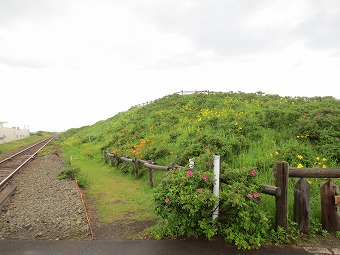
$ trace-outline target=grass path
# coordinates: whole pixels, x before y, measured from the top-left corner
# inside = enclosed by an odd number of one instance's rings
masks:
[[[97,214],[103,222],[110,222],[118,220],[124,220],[129,221],[134,220],[139,221],[156,219],[156,216],[153,211],[153,197],[152,190],[148,185],[146,178],[135,180],[132,175],[123,173],[114,167],[105,164],[92,161],[80,161],[73,163],[81,169],[80,174],[82,176],[89,180],[88,187],[84,190],[85,194],[91,198],[91,201],[94,201],[94,206]]]

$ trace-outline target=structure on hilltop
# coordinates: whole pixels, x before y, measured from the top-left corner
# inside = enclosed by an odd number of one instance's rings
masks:
[[[30,133],[29,132],[29,128],[23,127],[25,128],[21,129],[18,127],[11,127],[13,128],[4,127],[4,123],[5,124],[8,122],[0,121],[0,144],[2,144],[16,140],[21,139],[28,137],[29,137]]]

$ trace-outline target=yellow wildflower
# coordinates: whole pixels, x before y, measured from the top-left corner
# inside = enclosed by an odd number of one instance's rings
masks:
[[[297,167],[298,168],[303,168],[303,166],[300,162]]]

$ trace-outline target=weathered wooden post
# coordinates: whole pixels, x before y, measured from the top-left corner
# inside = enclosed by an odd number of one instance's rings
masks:
[[[114,155],[114,157],[115,157],[117,162],[116,163],[116,167],[118,167],[120,163],[120,158],[116,152]]]
[[[105,150],[103,150],[103,155],[105,164],[107,161],[107,151]]]
[[[336,195],[338,196],[335,196],[335,205],[338,206],[340,205],[340,195]]]
[[[149,184],[152,189],[154,186],[154,172],[153,168],[149,167],[148,166],[148,170]],[[145,166],[149,165],[147,164],[151,165],[154,163],[150,160],[148,160],[146,164],[143,165]]]
[[[323,228],[330,232],[335,231],[340,231],[340,217],[339,208],[336,201],[338,196],[339,196],[339,187],[330,179],[324,183],[320,188],[321,196],[321,206],[322,220],[322,224]]]
[[[111,154],[107,155],[109,160],[109,163],[112,167],[112,162],[113,156],[114,155]]]
[[[294,199],[294,220],[298,225],[299,230],[303,232],[308,233],[310,229],[310,185],[306,179],[304,178],[300,178],[297,182],[295,186]]]
[[[154,170],[150,168],[148,169],[149,177],[149,184],[152,189],[154,186],[154,173],[153,175]]]
[[[134,176],[136,180],[139,176],[139,162],[137,157],[135,157],[133,162],[134,164]]]
[[[274,168],[275,186],[281,189],[281,195],[275,197],[276,206],[275,217],[275,226],[278,227],[282,227],[286,232],[288,229],[288,188],[289,168],[289,164],[286,162],[276,162]]]

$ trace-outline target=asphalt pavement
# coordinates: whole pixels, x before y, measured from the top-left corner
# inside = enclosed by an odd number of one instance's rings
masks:
[[[267,255],[271,254],[280,255],[295,255],[319,254],[314,252],[308,252],[304,247],[290,246],[263,246],[258,249],[252,250],[239,250],[233,245],[228,244],[221,240],[215,240],[211,241],[205,240],[126,240],[119,241],[107,240],[91,240],[87,241],[69,240],[0,240],[0,254],[3,255],[135,255],[160,255],[191,255],[195,254],[202,255]]]

